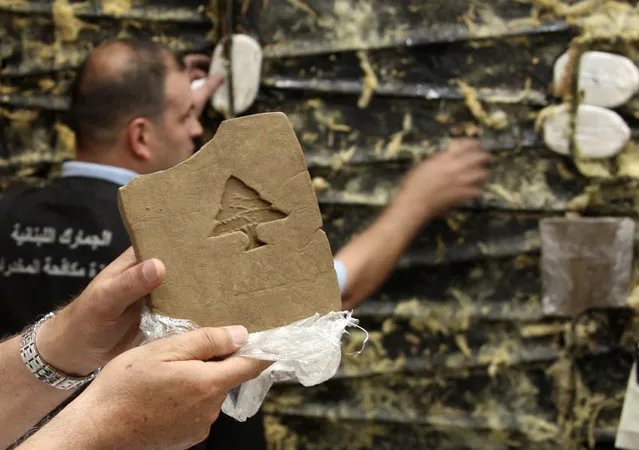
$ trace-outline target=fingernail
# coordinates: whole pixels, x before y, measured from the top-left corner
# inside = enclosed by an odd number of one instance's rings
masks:
[[[159,276],[157,268],[153,260],[148,260],[143,263],[142,271],[144,277],[147,282],[152,283],[156,282],[158,280]]]
[[[248,339],[248,332],[246,328],[242,326],[230,326],[225,328],[229,333],[231,337],[234,344],[240,346],[244,345]]]

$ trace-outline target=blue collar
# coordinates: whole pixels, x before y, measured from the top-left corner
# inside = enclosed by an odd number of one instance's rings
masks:
[[[93,163],[76,161],[68,161],[63,163],[61,177],[85,177],[105,180],[121,186],[125,185],[139,174],[131,170],[119,167]]]

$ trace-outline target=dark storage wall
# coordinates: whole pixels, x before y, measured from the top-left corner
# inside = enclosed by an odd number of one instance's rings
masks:
[[[545,148],[534,123],[541,109],[561,101],[551,96],[552,64],[574,42],[586,48],[620,51],[639,63],[636,46],[639,12],[628,2],[604,2],[595,10],[589,2],[478,0],[419,1],[343,0],[249,0],[235,2],[235,30],[255,35],[265,47],[262,89],[251,112],[284,111],[295,127],[316,186],[328,235],[335,251],[371,222],[387,203],[407,167],[438,150],[452,136],[480,136],[486,150],[494,154],[492,177],[481,199],[427,226],[402,258],[392,278],[355,313],[370,336],[363,352],[357,356],[364,334],[353,330],[338,376],[319,387],[277,386],[266,402],[269,441],[274,449],[436,448],[440,449],[575,448],[594,446],[611,448],[632,357],[634,318],[631,310],[606,310],[563,320],[543,317],[541,303],[539,218],[572,214],[636,216],[637,151],[633,142],[621,157],[602,165],[558,156]],[[109,37],[130,34],[164,40],[180,52],[207,50],[228,25],[219,20],[222,4],[211,2],[167,0],[152,2],[117,0],[79,3],[0,0],[0,182],[39,182],[57,174],[59,162],[72,156],[72,135],[62,123],[67,88],[79,62],[91,47]],[[619,111],[637,134],[639,104],[635,98]],[[207,110],[204,121],[208,138],[221,118]]]

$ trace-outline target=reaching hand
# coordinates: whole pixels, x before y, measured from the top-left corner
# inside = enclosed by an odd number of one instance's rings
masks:
[[[210,76],[205,79],[205,82],[192,92],[195,109],[194,110],[196,117],[200,116],[210,98],[224,81],[224,78],[216,76]]]
[[[187,72],[191,81],[202,78],[206,77],[209,70],[211,59],[208,55],[202,54],[188,54],[183,57],[183,62]]]
[[[347,282],[342,295],[344,309],[352,309],[362,302],[377,289],[387,278],[402,254],[426,222],[460,204],[475,198],[480,192],[481,186],[488,176],[486,165],[489,158],[476,140],[465,139],[455,141],[445,150],[413,167],[403,179],[401,188],[394,200],[384,210],[373,224],[354,238],[335,256],[346,268]]]
[[[488,177],[488,171],[486,167],[489,157],[487,153],[483,151],[479,142],[473,139],[460,139],[452,142],[448,148],[426,160],[411,169],[404,179],[398,197],[403,197],[406,203],[421,207],[425,215],[432,217],[439,215],[462,203],[472,200],[480,194],[482,185]]]
[[[208,72],[211,59],[209,56],[202,54],[191,54],[184,56],[183,61],[191,81],[199,79],[205,79],[204,83],[193,91],[193,97],[195,108],[195,113],[198,118],[200,116],[207,102],[223,82],[224,78],[217,76],[208,76]]]

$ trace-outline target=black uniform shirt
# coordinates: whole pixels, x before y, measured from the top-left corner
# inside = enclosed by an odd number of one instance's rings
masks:
[[[102,179],[79,177],[58,178],[46,187],[23,187],[7,191],[0,199],[0,334],[4,335],[17,333],[40,316],[66,304],[84,289],[91,279],[130,245],[128,236],[118,213],[117,200],[118,185]]]

